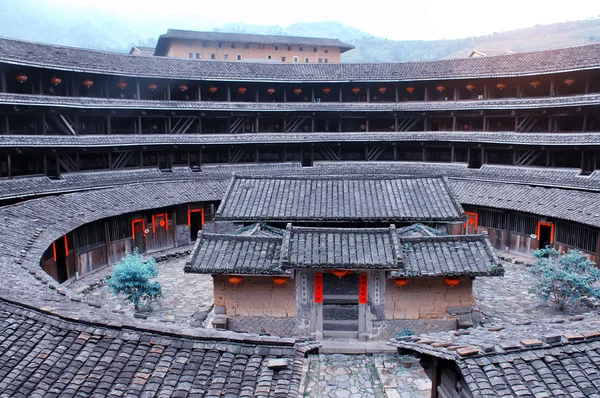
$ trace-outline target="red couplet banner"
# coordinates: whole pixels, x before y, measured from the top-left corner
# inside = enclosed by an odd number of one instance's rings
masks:
[[[362,304],[367,304],[368,300],[368,279],[367,274],[360,274],[359,277],[359,303]]]
[[[314,299],[315,303],[322,303],[323,301],[323,274],[321,273],[316,273],[314,277],[315,284],[314,289]]]

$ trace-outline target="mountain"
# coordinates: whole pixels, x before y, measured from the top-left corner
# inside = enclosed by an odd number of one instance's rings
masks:
[[[342,56],[342,62],[392,62],[433,60],[448,58],[467,57],[473,49],[486,50],[510,50],[518,52],[579,45],[600,41],[600,19],[592,19],[544,25],[483,36],[460,39],[423,41],[389,40],[375,36],[336,21],[294,24],[289,27],[229,23],[214,30],[228,32],[337,38],[357,47]],[[159,35],[165,33],[168,27],[199,30],[213,30],[213,27],[200,20],[191,20],[184,16],[167,18],[158,13],[153,20],[140,18],[134,13],[119,13],[81,7],[69,7],[44,0],[20,0],[16,1],[4,1],[0,11],[0,36],[49,43],[120,52],[128,52],[132,44],[154,46]]]

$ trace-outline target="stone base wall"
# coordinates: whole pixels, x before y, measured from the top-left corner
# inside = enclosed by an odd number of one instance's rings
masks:
[[[262,316],[264,317],[243,317],[235,316],[228,319],[228,329],[237,332],[245,332],[262,334],[266,334],[283,337],[307,337],[310,333],[307,326],[303,326],[297,318],[279,318]]]
[[[296,288],[293,280],[289,280],[283,285],[276,285],[273,281],[271,277],[249,276],[244,276],[242,282],[237,285],[229,283],[226,276],[222,275],[218,275],[213,277],[214,287],[214,306],[224,306],[226,315],[231,318],[236,316],[249,317],[295,318],[297,316],[296,299]]]
[[[446,317],[448,307],[456,307],[469,306],[473,305],[472,281],[469,277],[460,278],[460,284],[454,287],[447,286],[442,277],[419,277],[417,278],[410,278],[408,284],[402,287],[398,287],[391,278],[387,280],[385,294],[385,319],[390,320],[440,320]]]
[[[186,225],[177,225],[176,228],[176,238],[175,247],[182,247],[190,245],[191,241],[190,236],[190,230],[188,226]]]
[[[400,319],[398,320],[391,320],[373,321],[373,325],[372,334],[368,337],[373,340],[387,340],[396,337],[397,334],[404,332],[406,328],[415,334],[430,333],[457,330],[457,319],[433,319],[427,320],[423,319],[405,320]]]

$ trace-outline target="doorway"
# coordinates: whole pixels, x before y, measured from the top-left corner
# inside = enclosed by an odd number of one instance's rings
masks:
[[[65,282],[68,278],[67,265],[67,259],[65,253],[66,252],[65,239],[57,239],[53,244],[53,251],[54,259],[56,264],[57,278],[57,282],[61,283]]]
[[[146,232],[145,233],[146,228],[145,221],[142,217],[141,219],[136,219],[132,221],[132,227],[133,249],[137,248],[139,253],[145,253],[145,239],[144,239]]]
[[[553,244],[554,238],[554,224],[549,222],[543,222],[539,221],[538,224],[538,234],[539,245],[540,249],[542,249]]]
[[[204,220],[204,209],[189,209],[188,212],[188,226],[190,230],[191,241],[193,242],[196,241],[199,231],[203,230]]]
[[[359,275],[354,273],[348,273],[342,277],[337,276],[332,273],[323,273],[323,337],[338,338],[358,338],[359,330]]]

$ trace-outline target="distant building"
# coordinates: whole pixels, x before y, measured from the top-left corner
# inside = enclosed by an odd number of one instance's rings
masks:
[[[132,46],[131,50],[130,48],[129,54],[136,55],[148,56],[152,56],[154,53],[155,48],[151,47],[137,46]]]
[[[506,55],[513,54],[514,52],[510,50],[506,49],[502,50],[478,50],[474,49],[469,56],[470,58],[477,57],[486,57],[491,56]]]
[[[247,34],[215,32],[203,32],[169,29],[167,33],[160,36],[153,55],[158,56],[206,60],[289,63],[339,63],[341,54],[354,48],[354,46],[344,43],[337,39]]]

